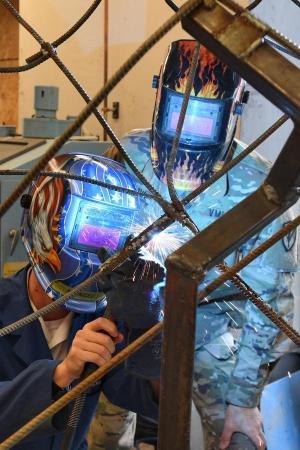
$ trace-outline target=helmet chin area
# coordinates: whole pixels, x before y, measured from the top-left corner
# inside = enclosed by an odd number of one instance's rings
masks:
[[[101,300],[94,302],[82,301],[75,299],[66,300],[65,307],[70,311],[77,313],[97,313],[101,314],[105,309],[107,305],[105,298]]]

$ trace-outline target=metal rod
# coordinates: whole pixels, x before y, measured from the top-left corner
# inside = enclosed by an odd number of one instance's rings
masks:
[[[104,53],[103,74],[103,80],[104,86],[107,82],[108,78],[108,56],[109,34],[109,5],[108,0],[104,0]],[[108,96],[107,98],[107,95],[104,99],[103,104],[103,113],[106,120],[107,120]],[[105,128],[103,130],[103,140],[107,142],[107,132]]]

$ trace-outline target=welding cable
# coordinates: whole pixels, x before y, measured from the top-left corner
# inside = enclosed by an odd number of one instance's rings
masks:
[[[66,142],[91,114],[93,110],[111,91],[150,49],[171,29],[182,19],[192,12],[198,6],[202,3],[202,0],[188,0],[179,10],[176,14],[173,15],[141,45],[115,73],[100,90],[86,107],[81,112],[75,120],[65,131],[62,135],[55,139],[47,151],[36,165],[31,170],[19,184],[12,193],[0,206],[0,217],[12,206],[19,196],[28,186],[32,180],[45,166],[55,155],[62,145]],[[164,209],[167,209],[169,214],[173,214],[173,208],[167,202],[167,205],[164,204]],[[8,0],[1,0],[3,4],[8,4],[14,9]],[[22,23],[25,21],[22,18]]]
[[[141,190],[137,190],[137,191],[127,188],[103,182],[99,180],[83,176],[70,174],[63,172],[57,172],[41,171],[38,176],[46,176],[56,178],[61,178],[73,180],[80,181],[96,185],[119,192],[125,193],[134,196],[140,196],[151,199],[155,200],[155,197],[151,194],[145,192]],[[7,176],[26,175],[28,172],[28,170],[18,170],[4,169],[0,169],[0,176]]]
[[[79,422],[80,416],[84,406],[86,399],[87,394],[86,391],[80,394],[75,400],[74,404],[67,423],[67,428],[64,432],[61,446],[60,450],[72,450],[72,446],[76,431]]]
[[[94,371],[72,389],[24,425],[0,444],[0,450],[5,450],[9,449],[25,437],[47,419],[55,414],[69,403],[80,395],[111,370],[124,361],[131,355],[160,332],[163,326],[163,321],[157,324],[116,355],[110,361]],[[225,273],[211,283],[199,294],[198,299],[203,300],[207,294],[211,292],[230,278],[236,277],[238,272],[258,256],[280,240],[292,230],[296,228],[300,223],[300,215],[273,235],[266,241],[228,270],[224,267]],[[273,321],[297,346],[300,346],[300,334],[282,318],[269,306],[259,298],[257,299],[251,298],[251,288],[245,284],[244,287],[249,294],[249,299]]]
[[[83,409],[86,399],[86,391],[78,396],[75,400],[74,404],[67,423],[67,427],[63,434],[62,444],[60,450],[72,450],[72,446],[75,436],[81,413]],[[93,363],[86,363],[83,371],[79,379],[76,384],[81,381],[93,372],[98,369],[97,365]],[[103,317],[108,319],[112,319],[110,307],[108,304],[104,313]],[[107,252],[104,257],[101,258],[101,262],[105,261],[109,256]],[[108,333],[102,330],[102,334],[110,335]]]
[[[184,94],[180,112],[173,141],[171,152],[168,159],[166,167],[167,188],[173,205],[178,212],[183,212],[187,220],[186,224],[189,229],[195,234],[199,231],[197,226],[187,212],[184,207],[177,195],[175,187],[174,188],[173,172],[181,135],[188,105],[191,91],[193,87],[194,80],[198,63],[200,48],[200,43],[196,42],[195,48],[193,53],[190,70],[188,76],[186,87]]]
[[[68,30],[64,34],[54,41],[53,41],[51,45],[56,48],[63,43],[68,39],[85,23],[100,4],[102,0],[95,0],[92,4],[79,20]],[[14,73],[23,72],[31,69],[39,65],[48,59],[49,55],[45,55],[43,51],[39,51],[39,52],[27,58],[26,59],[27,64],[25,65],[14,67],[0,67],[0,73]]]
[[[166,215],[163,215],[145,229],[135,238],[130,243],[131,249],[128,245],[119,252],[115,254],[113,259],[106,260],[106,267],[101,266],[100,270],[95,276],[100,278],[102,273],[106,273],[113,270],[126,259],[152,239],[155,232],[161,231],[171,225],[174,221]],[[240,162],[277,130],[281,125],[287,121],[288,117],[285,114],[263,133],[242,152],[208,180],[186,197],[183,201],[186,204],[193,200],[198,195],[210,186]],[[22,327],[27,325],[61,306],[70,298],[89,286],[94,280],[90,281],[86,280],[69,293],[47,306],[13,323],[8,325],[0,330],[0,337],[4,336]]]

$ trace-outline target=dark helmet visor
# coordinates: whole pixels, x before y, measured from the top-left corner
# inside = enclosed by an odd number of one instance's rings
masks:
[[[203,146],[220,144],[226,139],[226,135],[225,131],[228,123],[229,116],[228,112],[231,108],[233,99],[220,100],[216,99],[206,99],[194,97],[190,97],[182,131],[180,139],[180,143],[192,147],[194,151]],[[168,139],[172,140],[174,137],[183,101],[183,95],[172,90],[166,87],[162,87],[162,95],[158,115],[158,120],[156,124],[156,131],[162,136]]]

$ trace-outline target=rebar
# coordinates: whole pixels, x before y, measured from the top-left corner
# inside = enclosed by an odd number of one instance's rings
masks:
[[[135,196],[140,196],[151,199],[155,200],[155,197],[151,194],[148,193],[141,190],[137,190],[137,191],[127,188],[103,182],[99,180],[90,178],[85,176],[75,175],[63,172],[57,172],[41,171],[38,176],[47,176],[55,178],[61,178],[79,181],[85,182],[96,185],[119,192],[121,192]],[[17,176],[25,175],[30,171],[19,169],[20,170],[4,169],[0,169],[0,176]]]
[[[171,152],[168,159],[166,167],[166,174],[168,191],[173,204],[176,210],[184,213],[188,220],[187,225],[192,232],[196,233],[199,231],[196,225],[185,209],[184,206],[178,197],[174,185],[173,175],[174,167],[182,131],[190,96],[192,90],[197,67],[199,58],[200,47],[200,43],[196,42],[195,48],[193,54],[191,64],[181,108],[173,142]]]
[[[64,34],[54,41],[50,44],[55,48],[56,48],[63,43],[73,35],[88,19],[100,4],[102,0],[95,0],[93,3],[78,21],[68,30]],[[50,55],[45,55],[43,51],[39,51],[39,52],[27,58],[26,59],[27,64],[21,66],[13,67],[0,67],[0,73],[17,73],[26,71],[31,69],[39,65],[48,59]]]
[[[160,322],[149,330],[113,357],[110,361],[94,371],[72,389],[49,406],[0,444],[0,450],[8,450],[19,442],[42,423],[62,409],[66,405],[76,398],[99,380],[111,370],[124,361],[132,354],[157,335],[161,330],[164,322]]]
[[[19,184],[12,193],[0,206],[0,217],[11,207],[20,195],[29,185],[33,179],[46,165],[63,145],[84,122],[98,105],[121,80],[154,45],[171,29],[183,18],[192,12],[196,7],[202,3],[202,0],[189,0],[170,18],[143,43],[117,71],[108,81],[106,85],[100,90],[90,102],[81,112],[73,123],[65,131],[62,135],[55,139],[53,143],[41,159],[31,170]],[[164,209],[171,215],[174,213],[173,208],[168,203]],[[10,3],[8,0],[0,0],[5,4]]]
[[[154,233],[165,229],[175,221],[166,215],[163,215],[141,232],[139,236],[131,241],[132,249],[127,246],[121,251],[117,253],[105,262],[108,264],[112,263],[104,269],[102,266],[100,273],[95,274],[96,279],[87,280],[79,285],[70,292],[68,296],[64,296],[47,306],[19,320],[0,329],[0,337],[8,334],[28,324],[61,306],[73,295],[75,295],[90,285],[94,281],[100,277],[102,273],[106,273],[106,271],[113,270],[135,251],[150,241]],[[216,173],[202,185],[186,197],[183,201],[184,205],[191,201],[222,176],[229,170],[238,164],[265,140],[277,130],[289,118],[284,114],[268,129],[252,143],[239,155],[224,166],[220,171]]]

